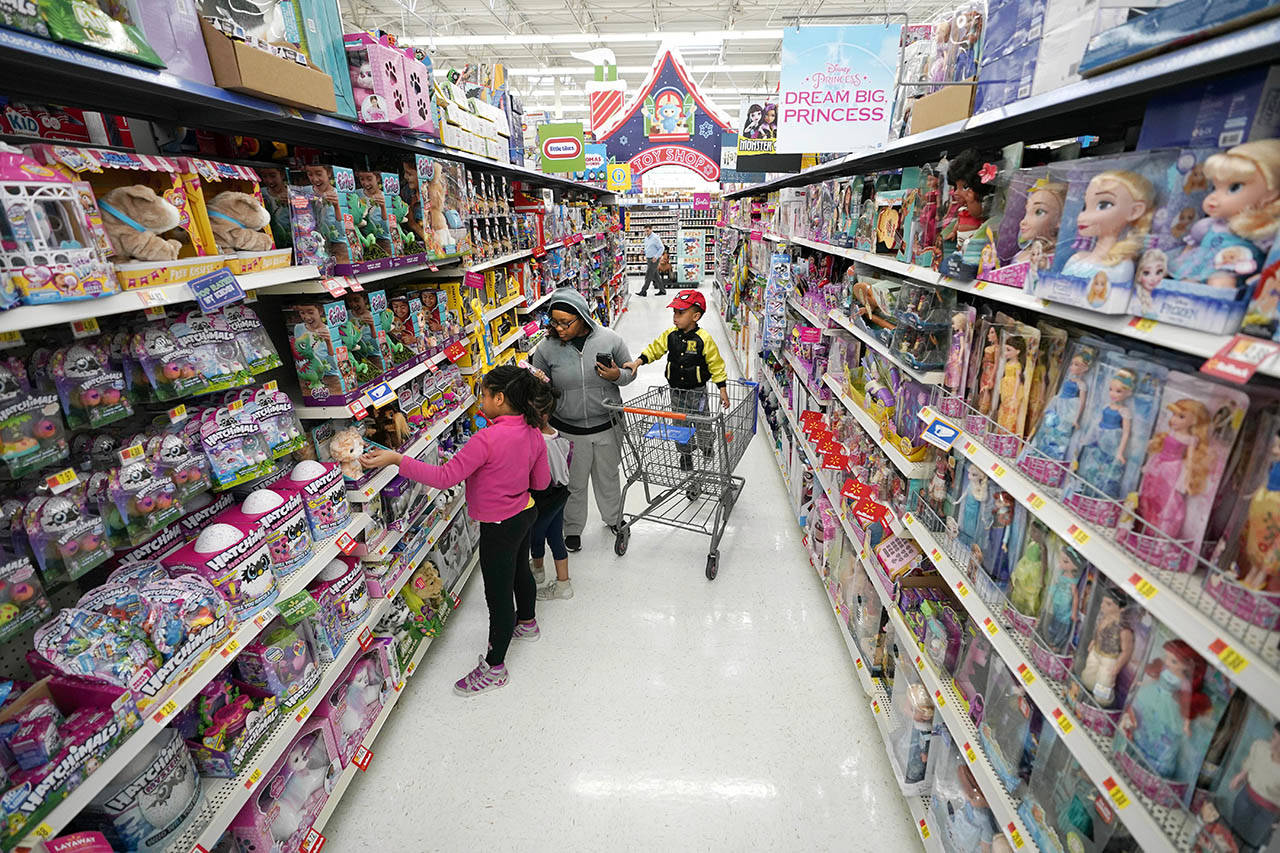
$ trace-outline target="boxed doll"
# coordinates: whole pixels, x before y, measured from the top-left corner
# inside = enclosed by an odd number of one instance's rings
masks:
[[[308,830],[319,813],[343,768],[336,740],[326,720],[312,718],[306,721],[292,744],[265,775],[252,797],[232,822],[229,833],[242,850],[275,850],[281,853],[297,853]]]
[[[983,265],[976,276],[981,280],[1018,288],[1032,289],[1037,275],[1052,266],[1057,246],[1057,237],[1068,190],[1067,183],[1049,180],[1047,168],[1017,170],[1010,177],[1005,197],[1003,214],[995,231],[991,251],[995,261]]]
[[[1096,587],[1095,570],[1079,553],[1053,532],[1044,534],[1044,587],[1040,595],[1040,607],[1032,628],[1030,652],[1037,669],[1054,681],[1064,681],[1069,675],[1079,639],[1079,629],[1083,615],[1089,610],[1089,596]]]
[[[100,149],[75,149],[40,144],[32,147],[37,159],[75,180],[86,180],[92,186],[119,282],[124,289],[180,283],[224,267],[226,259],[218,253],[198,177],[179,161],[169,158]]]
[[[1050,165],[1048,179],[1068,186],[1052,265],[1037,276],[1032,291],[1035,296],[1107,314],[1128,313],[1138,261],[1151,233],[1153,218],[1162,201],[1159,192],[1171,161],[1177,157],[1173,152],[1146,152],[1109,158],[1095,158]]]
[[[470,249],[465,218],[467,207],[465,187],[465,169],[462,164],[418,154],[416,160],[418,178],[423,188],[424,235],[428,251],[438,258],[454,256],[467,253]]]
[[[1072,711],[1082,724],[1104,737],[1111,737],[1115,732],[1131,688],[1139,677],[1139,664],[1146,654],[1153,621],[1149,614],[1132,600],[1115,584],[1105,577],[1095,575],[1097,583],[1082,611],[1078,647],[1075,652],[1067,692],[1072,704]]]

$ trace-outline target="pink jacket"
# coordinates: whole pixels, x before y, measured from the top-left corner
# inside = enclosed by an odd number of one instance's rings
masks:
[[[501,522],[519,513],[530,505],[530,490],[547,488],[551,479],[545,442],[540,431],[528,425],[521,415],[508,415],[493,419],[489,425],[475,433],[453,457],[442,466],[430,465],[406,456],[398,469],[403,476],[437,489],[446,489],[464,481],[468,512],[473,519],[483,522]]]

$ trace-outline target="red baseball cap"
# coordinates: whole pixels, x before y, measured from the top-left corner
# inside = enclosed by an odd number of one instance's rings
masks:
[[[678,309],[685,309],[693,307],[697,307],[705,314],[707,309],[705,297],[698,290],[687,289],[679,292],[668,307]]]

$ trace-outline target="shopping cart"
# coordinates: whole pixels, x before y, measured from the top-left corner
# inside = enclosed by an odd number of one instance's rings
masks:
[[[624,507],[627,491],[637,483],[643,484],[647,505],[639,514],[624,513],[615,541],[615,554],[626,555],[632,525],[642,519],[711,536],[705,576],[712,581],[718,573],[719,546],[731,511],[745,484],[745,478],[732,474],[756,431],[758,387],[753,382],[733,381],[727,385],[730,407],[722,409],[718,391],[684,391],[658,386],[622,404],[605,403],[623,440],[622,466],[627,479],[622,495]]]

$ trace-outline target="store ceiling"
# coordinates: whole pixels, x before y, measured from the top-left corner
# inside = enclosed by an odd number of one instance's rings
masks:
[[[715,104],[736,117],[739,94],[772,90],[777,86],[781,30],[800,21],[814,24],[867,23],[863,15],[905,10],[913,23],[927,21],[940,9],[955,7],[955,0],[901,0],[898,4],[853,0],[717,0],[597,0],[587,4],[563,0],[342,0],[344,21],[361,29],[383,28],[431,49],[436,69],[503,60],[513,89],[524,96],[526,111],[545,109],[554,112],[558,97],[565,118],[586,118],[583,84],[590,79],[591,65],[570,55],[606,46],[615,53],[621,77],[633,91],[643,80],[664,38],[677,45],[697,84]]]

